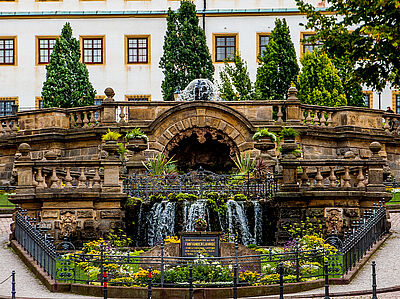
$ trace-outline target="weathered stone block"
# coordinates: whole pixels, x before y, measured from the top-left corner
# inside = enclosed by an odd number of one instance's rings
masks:
[[[77,217],[80,218],[93,218],[93,211],[91,210],[79,210],[77,213]]]
[[[58,211],[54,210],[45,210],[43,211],[42,212],[42,217],[43,219],[50,218],[58,218],[59,214]]]
[[[100,217],[103,219],[111,218],[112,219],[119,219],[121,216],[121,211],[117,210],[103,210],[105,211],[100,211]]]

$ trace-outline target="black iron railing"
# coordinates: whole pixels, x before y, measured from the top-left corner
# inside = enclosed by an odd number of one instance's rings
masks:
[[[326,275],[337,278],[343,277],[387,231],[385,206],[381,203],[370,210],[366,211],[361,219],[356,222],[352,232],[347,232],[343,242],[335,235],[328,237],[324,243],[312,249],[305,247],[301,241],[296,241],[287,248],[265,250],[244,256],[238,254],[238,245],[235,246],[235,252],[234,256],[218,257],[172,257],[164,255],[164,244],[161,244],[160,253],[155,256],[147,256],[143,253],[139,255],[130,251],[114,250],[106,250],[105,243],[92,244],[91,248],[76,251],[69,242],[61,242],[56,248],[51,238],[35,219],[28,216],[26,210],[17,209],[15,217],[15,239],[50,276],[60,282],[75,283],[84,283],[103,282],[105,272],[110,285],[138,286],[146,286],[149,272],[152,272],[152,282],[153,286],[168,287],[218,287],[222,286],[235,287],[260,284],[278,284],[281,278],[285,282],[298,282],[322,278]],[[63,249],[61,253],[57,252],[57,248]],[[70,249],[74,249],[69,253],[65,252]]]
[[[267,199],[273,197],[278,189],[277,179],[271,174],[267,174],[262,176],[258,176],[253,174],[234,174],[230,175],[222,174],[218,174],[208,171],[200,169],[201,170],[194,171],[184,174],[172,174],[160,175],[146,174],[142,175],[138,174],[134,174],[124,180],[124,192],[131,196],[142,198],[147,198],[152,195],[156,195],[160,194],[167,196],[171,193],[184,193],[193,194],[203,198],[209,192],[215,192],[224,193],[230,196],[237,194],[244,194],[250,199]]]
[[[374,204],[374,208],[369,210],[364,211],[363,217],[359,220],[352,223],[353,228],[349,231],[345,233],[345,238],[343,244],[343,266],[344,272],[347,272],[357,265],[356,264],[376,242],[380,240],[383,235],[388,232],[386,213],[386,209],[383,203],[381,202],[378,204]]]
[[[46,234],[45,230],[40,228],[38,223],[35,218],[32,218],[27,215],[27,211],[22,209],[17,208],[15,215],[15,230],[14,232],[16,240],[43,269],[45,271],[49,274],[51,278],[55,278],[56,274],[57,255],[52,238]]]

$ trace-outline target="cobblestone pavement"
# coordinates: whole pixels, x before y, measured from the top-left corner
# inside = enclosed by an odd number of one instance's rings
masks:
[[[400,286],[400,260],[399,256],[400,240],[400,213],[391,214],[392,231],[392,235],[371,258],[366,265],[349,285],[342,285],[330,286],[330,292],[333,293],[345,294],[352,291],[371,290],[371,261],[376,260],[377,280],[378,289],[387,287]],[[12,269],[16,271],[16,285],[17,297],[32,298],[63,298],[65,299],[86,298],[90,297],[70,294],[51,293],[42,285],[10,249],[7,245],[10,228],[11,218],[0,218],[0,282],[11,274]],[[285,295],[285,299],[296,298],[300,295],[304,298],[313,294],[323,294],[325,289],[321,288],[306,292],[289,295]],[[0,299],[11,295],[11,281],[9,280],[0,286]],[[378,294],[378,299],[400,299],[400,291]],[[361,296],[352,296],[330,297],[337,299],[370,299],[372,295],[365,295]],[[277,298],[275,295],[261,298]],[[322,297],[317,297],[313,296],[313,298],[324,298]]]

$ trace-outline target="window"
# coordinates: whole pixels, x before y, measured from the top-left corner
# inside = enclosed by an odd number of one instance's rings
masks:
[[[37,64],[48,64],[49,62],[51,53],[53,52],[54,46],[56,42],[56,37],[52,38],[44,38],[38,37],[37,40],[38,50],[37,48],[38,54]]]
[[[14,115],[13,114],[13,105],[18,105],[18,98],[16,97],[2,97],[4,98],[0,98],[0,116]]]
[[[238,36],[237,34],[233,34],[231,35],[216,35],[214,38],[215,60],[215,62],[222,62],[225,60],[232,60],[233,55],[237,52],[237,40]]]
[[[396,114],[400,114],[400,91],[393,91],[392,94],[392,101],[393,107],[395,107],[394,111],[395,111]]]
[[[104,37],[81,37],[82,47],[82,59],[83,63],[88,64],[103,64],[104,62]]]
[[[322,45],[322,43],[321,42],[317,42],[311,43],[312,42],[307,42],[307,39],[316,34],[314,33],[301,33],[301,45],[302,49],[301,54],[302,55],[307,52],[311,53],[316,49],[320,48]]]
[[[35,97],[35,108],[38,109],[43,109],[43,102],[42,97]]]
[[[364,101],[365,107],[370,108],[374,107],[373,106],[373,95],[372,91],[363,91],[364,97]]]
[[[264,51],[265,51],[270,39],[270,37],[269,33],[257,33],[257,57],[260,56],[262,56]]]
[[[127,54],[126,60],[127,64],[145,64],[149,63],[149,36],[126,36],[126,40]]]
[[[16,38],[14,37],[0,37],[0,65],[16,65]]]
[[[127,101],[150,101],[151,97],[151,95],[127,95],[125,96],[126,100]]]

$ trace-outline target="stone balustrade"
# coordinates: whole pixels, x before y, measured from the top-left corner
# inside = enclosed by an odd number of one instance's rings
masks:
[[[87,106],[89,107],[84,107],[67,109],[66,113],[67,113],[69,121],[69,128],[73,129],[76,128],[86,128],[100,126],[101,122],[102,108],[101,106]]]
[[[335,114],[335,108],[331,107],[321,106],[305,105],[301,105],[301,124],[310,126],[325,127],[332,127],[333,125],[333,121],[332,116],[334,112]]]
[[[18,131],[18,117],[14,115],[12,116],[8,116],[0,117],[0,123],[2,124],[0,127],[0,139],[1,137],[2,136],[9,136],[12,134],[16,134]]]
[[[76,188],[80,191],[91,191],[95,189],[99,190],[103,184],[103,180],[98,172],[101,166],[101,161],[87,161],[83,160],[79,161],[61,160],[57,160],[55,161],[35,161],[31,163],[33,164],[32,171],[32,183],[35,187],[37,191],[49,191],[46,189],[63,189],[67,190]]]

